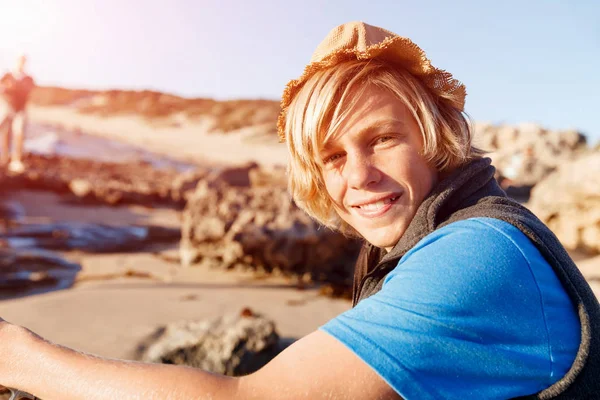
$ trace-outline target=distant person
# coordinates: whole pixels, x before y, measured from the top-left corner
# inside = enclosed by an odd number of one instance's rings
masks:
[[[4,74],[0,80],[0,165],[4,166],[8,164],[8,169],[13,172],[19,173],[24,171],[24,166],[22,162],[25,128],[27,123],[26,106],[31,92],[35,85],[33,78],[27,74],[25,68],[27,61],[26,55],[21,55],[17,60],[14,70]],[[12,155],[11,152],[11,143],[12,145]]]
[[[285,88],[278,130],[289,151],[288,171],[290,192],[297,205],[324,225],[362,239],[363,245],[355,270],[354,307],[294,343],[257,372],[234,379],[188,367],[113,360],[87,355],[47,341],[24,328],[0,321],[0,384],[22,389],[44,399],[245,399],[346,399],[357,400],[392,399],[597,399],[600,392],[600,304],[586,281],[554,234],[526,208],[508,198],[494,179],[494,166],[472,143],[472,130],[463,112],[467,89],[447,72],[433,67],[423,51],[411,40],[374,26],[356,22],[338,26],[326,37],[299,79],[292,80]]]

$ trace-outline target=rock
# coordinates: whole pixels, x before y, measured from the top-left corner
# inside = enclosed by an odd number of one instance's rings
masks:
[[[576,158],[588,151],[585,136],[576,130],[558,131],[550,131],[537,124],[531,123],[522,123],[515,126],[503,125],[494,125],[487,123],[478,123],[474,125],[475,132],[474,141],[478,146],[489,152],[498,173],[498,177],[505,189],[509,187],[516,187],[519,194],[519,188],[523,188],[528,194],[530,189],[547,176],[560,165]]]
[[[576,263],[578,267],[589,284],[598,299],[600,299],[600,255],[597,256],[577,261]]]
[[[136,163],[112,163],[52,155],[26,154],[24,160],[26,167],[24,173],[17,176],[2,176],[3,190],[18,190],[24,188],[50,191],[66,195],[79,202],[110,205],[133,204],[152,206],[166,206],[182,209],[185,203],[188,192],[194,189],[198,181],[204,178],[210,171],[206,168],[200,168],[196,171],[179,172],[173,169],[158,169],[149,163],[141,161]]]
[[[258,163],[252,162],[240,167],[227,167],[216,170],[209,179],[210,181],[235,187],[249,187],[251,183],[250,180],[250,171],[258,168]]]
[[[326,282],[351,288],[354,261],[360,247],[358,243],[318,224],[292,203],[287,191],[283,169],[260,173],[259,186],[232,186],[221,180],[202,180],[189,200],[183,213],[182,236],[180,257],[184,265],[199,263],[212,267],[229,268],[241,267],[264,272],[281,272],[287,275],[306,278],[314,282]],[[273,178],[270,184],[265,183],[270,173]],[[249,176],[258,176],[254,167]]]
[[[500,126],[495,134],[496,138],[494,143],[495,143],[497,148],[505,148],[511,146],[517,139],[519,135],[519,132],[516,127],[508,126]]]
[[[286,187],[287,185],[287,176],[284,167],[274,167],[270,170],[263,168],[255,168],[249,171],[249,175],[250,185],[253,187],[269,187],[267,186]]]
[[[580,158],[562,165],[553,173],[536,185],[532,192],[529,206],[536,215],[553,230],[566,248],[572,250],[584,250],[593,253],[600,253],[600,173],[600,152],[596,151]]]
[[[83,179],[73,179],[69,184],[69,188],[77,197],[84,198],[88,196],[93,193],[93,187],[91,183],[87,180]]]
[[[145,362],[185,365],[224,375],[233,376],[247,375],[258,370],[283,350],[288,343],[281,342],[273,321],[255,313],[249,309],[245,309],[238,313],[229,314],[213,320],[176,322],[159,328],[139,345],[136,354],[136,358]]]
[[[576,262],[577,266],[588,281],[600,281],[600,255],[584,259]]]
[[[172,187],[172,195],[175,201],[187,201],[187,197],[194,191],[199,181],[205,178],[209,174],[210,170],[207,168],[202,168],[198,168],[193,170],[186,171],[176,176],[173,182]]]

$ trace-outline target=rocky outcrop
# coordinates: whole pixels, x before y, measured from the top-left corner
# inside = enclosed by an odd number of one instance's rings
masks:
[[[600,152],[595,152],[563,165],[536,186],[533,190],[529,205],[532,211],[555,233],[566,248],[572,250],[579,249],[600,254]]]
[[[24,188],[51,191],[62,194],[69,194],[73,200],[85,203],[99,203],[112,205],[129,204],[183,208],[188,191],[193,190],[198,181],[209,173],[209,169],[200,167],[186,172],[180,172],[173,169],[159,169],[149,164],[141,162],[124,164],[103,162],[59,156],[48,156],[33,154],[27,154],[24,160],[26,171],[18,175],[3,175],[3,190],[16,190]]]
[[[198,184],[183,213],[182,238],[180,250],[181,259],[184,265],[199,263],[213,267],[226,268],[249,268],[254,270],[270,272],[276,271],[288,275],[303,277],[308,281],[329,283],[347,289],[351,287],[353,264],[359,248],[358,243],[319,225],[293,204],[287,192],[285,184],[285,173],[284,169],[264,170],[253,164],[245,167],[225,169],[214,173]]]
[[[508,178],[507,186],[534,186],[563,163],[572,160],[588,150],[585,136],[575,130],[553,131],[546,129],[539,125],[530,123],[523,123],[515,126],[501,125],[494,125],[486,123],[476,123],[474,127],[475,131],[475,142],[481,148],[489,152],[500,178]]]
[[[232,376],[241,376],[257,371],[283,350],[289,342],[281,341],[277,332],[273,321],[255,313],[249,309],[245,309],[238,313],[229,314],[213,320],[187,321],[176,322],[159,328],[151,335],[141,343],[136,351],[136,358],[145,362],[185,365],[202,369],[210,372]]]

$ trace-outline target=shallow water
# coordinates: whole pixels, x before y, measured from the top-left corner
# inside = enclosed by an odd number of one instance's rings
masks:
[[[2,239],[3,246],[0,250],[0,300],[8,298],[47,292],[47,291],[64,289],[72,285],[76,276],[82,269],[80,265],[70,261],[53,252],[37,248],[11,248],[10,244]]]
[[[88,253],[110,253],[138,251],[152,245],[177,242],[180,238],[180,229],[151,226],[115,226],[76,222],[38,223],[19,224],[0,228],[0,300],[7,298],[17,297],[63,289],[70,286],[81,269],[80,265],[53,251],[76,251]]]
[[[173,168],[181,172],[198,167],[190,163],[186,163],[147,151],[139,147],[76,131],[72,131],[49,125],[30,123],[27,128],[26,139],[24,145],[26,152],[48,155],[61,155],[76,158],[119,163],[142,162],[150,164],[157,168]]]

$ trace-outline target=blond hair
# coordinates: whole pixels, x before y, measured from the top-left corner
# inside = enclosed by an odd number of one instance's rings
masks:
[[[313,218],[328,227],[351,233],[351,229],[337,215],[325,187],[321,172],[320,148],[335,132],[356,104],[365,88],[370,85],[387,90],[404,103],[415,119],[422,134],[423,142],[422,156],[440,172],[449,171],[483,154],[479,149],[473,147],[471,128],[467,115],[452,105],[452,93],[433,95],[418,78],[401,69],[394,68],[380,60],[348,61],[331,68],[318,71],[303,85],[288,107],[284,133],[290,156],[288,166],[289,190],[296,204]]]

